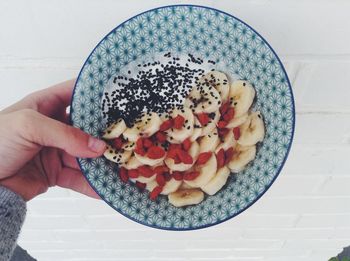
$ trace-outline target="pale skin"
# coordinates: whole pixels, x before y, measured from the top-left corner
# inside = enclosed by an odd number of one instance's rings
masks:
[[[0,185],[6,187],[20,195],[26,201],[30,200],[38,195],[47,191],[49,187],[56,186],[71,189],[91,197],[99,198],[87,182],[80,170],[75,157],[93,158],[102,155],[106,147],[104,142],[91,136],[77,128],[68,125],[68,116],[65,110],[70,103],[74,84],[74,80],[70,80],[46,89],[30,94],[18,102],[0,112]]]

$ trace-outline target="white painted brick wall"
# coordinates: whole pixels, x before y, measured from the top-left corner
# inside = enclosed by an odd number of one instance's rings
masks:
[[[286,0],[244,0],[196,1],[192,3],[212,6],[236,15],[257,29],[271,44],[283,60],[292,83],[296,101],[297,121],[294,145],[283,172],[265,196],[252,207],[234,219],[217,226],[203,230],[180,233],[156,230],[139,225],[118,214],[102,202],[86,198],[73,192],[56,188],[28,203],[28,214],[19,243],[39,260],[167,260],[178,261],[182,260],[301,261],[325,260],[341,251],[344,246],[350,245],[350,166],[349,162],[350,148],[350,22],[348,18],[350,2],[342,0],[306,0],[302,1]],[[6,95],[0,96],[0,108],[7,106],[28,93],[66,79],[75,77],[86,57],[98,41],[114,27],[132,15],[153,7],[182,2],[163,0],[152,1],[74,0],[62,1],[26,0],[2,0],[0,4],[0,77],[2,89],[6,89]]]

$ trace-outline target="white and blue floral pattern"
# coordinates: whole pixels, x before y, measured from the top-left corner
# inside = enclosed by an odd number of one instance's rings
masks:
[[[102,115],[101,103],[104,87],[109,79],[120,71],[123,66],[135,60],[160,52],[169,51],[179,53],[194,53],[206,58],[225,64],[229,74],[236,74],[242,79],[249,80],[255,87],[258,96],[253,109],[261,110],[266,126],[266,135],[264,141],[258,148],[256,159],[241,173],[231,176],[224,188],[214,196],[209,196],[200,204],[183,208],[176,208],[169,204],[166,197],[161,196],[155,202],[148,199],[148,193],[139,191],[134,185],[121,182],[118,176],[118,168],[112,163],[102,157],[94,159],[78,159],[83,173],[93,188],[109,205],[127,217],[137,222],[157,228],[175,230],[197,229],[217,224],[235,216],[250,206],[266,192],[281,170],[287,157],[293,139],[295,116],[293,96],[288,77],[277,55],[263,38],[248,25],[236,18],[221,11],[206,7],[187,5],[178,5],[158,8],[143,13],[134,17],[117,27],[100,42],[89,56],[80,73],[75,87],[71,113],[71,121],[73,125],[95,136],[101,136],[102,130],[106,128]]]

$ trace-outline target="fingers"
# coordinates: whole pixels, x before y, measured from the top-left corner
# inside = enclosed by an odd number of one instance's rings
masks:
[[[76,158],[72,156],[65,152],[62,152],[61,157],[61,161],[62,159],[63,166],[79,170],[80,168]]]
[[[13,124],[12,129],[16,131],[21,137],[30,142],[45,146],[58,148],[63,150],[69,154],[76,157],[96,157],[102,155],[106,148],[105,142],[91,136],[81,130],[52,119],[32,110],[20,110],[22,111],[16,112],[14,116],[16,120]]]
[[[58,177],[57,178],[57,186],[70,189],[75,191],[93,198],[100,199],[98,195],[91,187],[88,183],[85,178],[80,171],[69,168],[63,168]]]

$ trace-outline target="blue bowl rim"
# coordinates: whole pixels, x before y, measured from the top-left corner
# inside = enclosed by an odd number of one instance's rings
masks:
[[[293,92],[289,78],[287,73],[280,59],[275,51],[269,43],[265,39],[265,38],[249,25],[240,19],[228,13],[218,9],[211,7],[199,5],[189,4],[178,4],[174,5],[167,5],[154,8],[145,11],[131,17],[120,24],[114,28],[107,34],[101,39],[91,52],[86,60],[83,65],[79,73],[72,93],[72,97],[70,107],[72,108],[75,93],[78,82],[84,67],[95,50],[111,33],[129,21],[137,17],[149,12],[161,9],[168,8],[183,6],[188,7],[197,7],[212,10],[224,14],[237,20],[249,28],[259,36],[270,49],[276,57],[285,75],[291,95],[292,101],[292,108],[293,118],[292,133],[288,149],[283,161],[278,170],[276,174],[271,182],[259,196],[238,212],[233,215],[229,217],[211,224],[207,224],[202,226],[195,227],[181,228],[176,228],[158,227],[160,226],[145,223],[123,213],[116,208],[110,203],[104,200],[100,194],[94,187],[89,180],[84,174],[84,176],[87,181],[92,188],[108,205],[127,218],[135,222],[145,226],[162,230],[175,231],[184,231],[197,230],[206,228],[214,226],[229,220],[240,214],[249,208],[261,198],[269,189],[275,181],[279,175],[289,155],[294,138],[295,126],[295,105]],[[73,125],[72,118],[72,114],[70,114],[69,121],[71,125]],[[79,158],[76,158],[80,168],[82,171],[82,167],[79,161]]]

